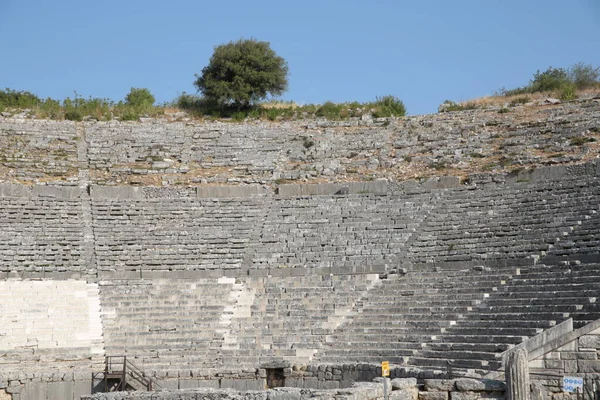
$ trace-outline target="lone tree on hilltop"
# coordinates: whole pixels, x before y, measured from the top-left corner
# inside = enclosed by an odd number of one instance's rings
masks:
[[[201,75],[196,74],[195,86],[201,91],[207,100],[216,102],[221,105],[230,105],[239,109],[249,107],[258,101],[265,99],[268,95],[277,96],[283,94],[287,89],[288,82],[287,78],[288,70],[286,61],[272,50],[268,42],[263,42],[252,39],[240,39],[238,41],[216,46],[208,66],[203,69]]]

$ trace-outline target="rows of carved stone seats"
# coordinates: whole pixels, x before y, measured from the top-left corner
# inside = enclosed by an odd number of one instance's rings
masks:
[[[81,204],[77,201],[37,197],[23,198],[0,197],[0,270],[26,271],[79,271],[82,267],[83,224],[82,219]]]
[[[581,223],[575,226],[573,230],[559,241],[555,243],[554,247],[548,251],[548,255],[559,257],[564,256],[571,256],[594,255],[598,256],[600,253],[600,214],[597,209],[592,211],[590,215],[585,216]]]
[[[402,246],[412,234],[432,206],[433,193],[419,196],[402,196],[398,195],[382,196],[371,195],[321,196],[290,198],[280,198],[275,200],[253,254],[253,264],[256,268],[286,265],[328,266],[332,265],[352,267],[370,265],[394,264],[400,260],[403,253]]]
[[[250,309],[250,317],[233,319],[230,328],[233,339],[225,343],[220,351],[224,365],[243,365],[254,366],[277,359],[302,360],[306,362],[316,349],[318,349],[332,330],[352,308],[358,297],[368,289],[377,275],[339,275],[325,276],[309,275],[300,277],[256,278],[247,284],[255,289],[255,297]]]
[[[96,252],[99,269],[125,268],[130,269],[156,269],[225,268],[236,268],[241,265],[247,244],[253,231],[261,220],[264,208],[259,201],[250,199],[242,200],[226,199],[214,200],[182,199],[159,199],[140,201],[94,201],[93,212],[96,241]]]
[[[62,368],[64,372],[68,370],[91,370],[92,366],[101,367],[104,354],[97,285],[88,284],[84,281],[33,281],[8,280],[0,282],[0,362],[4,376],[10,371],[20,371],[24,373],[42,370],[46,372],[55,368],[53,364]]]
[[[600,264],[583,265],[568,266],[544,265],[524,268],[497,291],[490,292],[486,300],[447,329],[415,357],[411,358],[410,362],[420,366],[443,367],[449,359],[454,367],[468,368],[478,366],[473,362],[465,362],[464,358],[478,356],[483,362],[482,367],[496,368],[499,361],[496,357],[486,357],[478,352],[483,344],[496,344],[498,353],[507,349],[499,344],[515,344],[569,318],[573,318],[576,329],[600,317],[600,305],[596,300],[600,290]]]
[[[47,176],[70,175],[77,169],[77,127],[75,123],[63,121],[0,119],[0,147],[2,151],[2,165],[10,169],[15,178],[30,180]]]
[[[488,271],[479,268],[454,271],[427,271],[411,272],[403,277],[392,277],[382,281],[381,286],[371,289],[363,302],[357,305],[358,313],[346,324],[337,329],[328,339],[328,343],[318,356],[320,362],[378,362],[385,360],[400,364],[410,364],[413,357],[426,347],[448,327],[454,324],[484,299],[485,294],[496,290],[511,277],[511,270]],[[496,346],[482,346],[479,352],[488,353],[495,351]]]
[[[109,123],[97,123],[87,128],[90,165],[99,168],[118,168],[118,165],[171,158],[173,154],[182,155],[183,161],[199,163],[205,167],[222,167],[226,166],[258,168],[262,167],[271,172],[282,154],[289,150],[288,157],[306,150],[301,140],[291,141],[298,129],[291,126],[284,130],[270,126],[248,124],[242,125],[214,123],[197,126],[179,123],[163,124],[141,124],[128,127],[130,131],[127,135],[123,135],[124,127]],[[234,170],[228,173],[235,175],[238,171]]]
[[[107,355],[127,355],[135,363],[147,370],[165,370],[182,368],[211,362],[206,357],[213,340],[223,340],[215,332],[231,289],[231,283],[220,283],[215,279],[181,280],[160,280],[104,281],[100,283],[105,342]]]
[[[509,307],[509,313],[516,307],[520,306],[526,309],[531,308],[531,312],[542,315],[550,313],[547,317],[554,316],[557,323],[568,318],[573,318],[575,327],[579,327],[600,318],[600,302],[596,302],[600,294],[600,264],[573,263],[569,264],[549,265],[539,265],[525,268],[506,286],[504,291],[496,293],[485,302],[496,312],[501,304]]]
[[[548,251],[556,240],[568,233],[593,211],[598,209],[597,198],[600,191],[600,185],[593,182],[553,182],[532,185],[525,187],[518,186],[483,190],[460,190],[450,191],[436,210],[422,226],[420,230],[421,234],[411,242],[409,257],[413,260],[467,261],[473,259],[524,257]]]

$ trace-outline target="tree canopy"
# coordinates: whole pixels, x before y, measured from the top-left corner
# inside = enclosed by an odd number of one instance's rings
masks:
[[[286,61],[272,50],[269,43],[250,39],[240,39],[240,40],[217,46],[209,62],[208,66],[204,67],[200,75],[196,74],[195,86],[201,91],[206,99],[224,105],[231,105],[237,108],[244,108],[264,99],[269,95],[278,96],[284,93],[287,89],[288,82],[287,78],[288,70]]]

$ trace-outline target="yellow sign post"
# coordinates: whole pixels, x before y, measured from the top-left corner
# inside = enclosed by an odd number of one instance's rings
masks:
[[[390,372],[389,361],[384,361],[381,363],[382,371],[382,377],[388,377],[390,376]]]

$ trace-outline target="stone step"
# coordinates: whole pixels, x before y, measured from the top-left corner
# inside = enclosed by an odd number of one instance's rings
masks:
[[[447,328],[442,328],[442,334],[463,335],[467,336],[478,335],[483,335],[488,334],[496,336],[508,335],[509,336],[533,336],[542,332],[544,328],[525,328],[521,327],[517,328],[497,327],[476,327],[468,326],[454,325]]]
[[[495,353],[502,352],[514,347],[514,344],[502,343],[462,343],[452,342],[448,343],[444,342],[434,342],[426,344],[425,348],[437,351],[481,351],[491,353]]]
[[[422,367],[437,368],[445,370],[449,367],[455,368],[484,369],[494,370],[501,367],[501,362],[497,361],[460,359],[451,359],[441,358],[439,359],[414,356],[407,361],[407,365]]]

